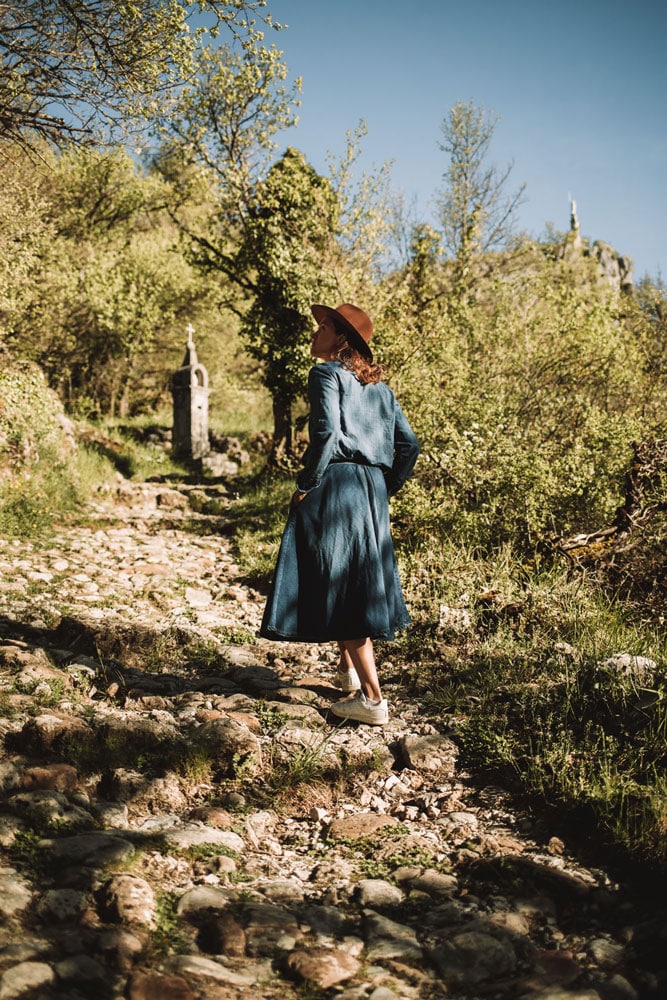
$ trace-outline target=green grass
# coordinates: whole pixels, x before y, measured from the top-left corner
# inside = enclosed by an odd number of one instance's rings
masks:
[[[663,634],[636,620],[632,607],[606,597],[592,580],[570,575],[559,565],[513,563],[503,551],[495,562],[474,557],[469,563],[453,556],[446,581],[434,572],[420,576],[415,552],[408,557],[413,571],[407,582],[422,620],[400,641],[412,684],[418,689],[429,714],[453,726],[461,745],[463,765],[479,778],[500,781],[589,834],[594,832],[601,847],[663,868],[667,866],[667,686],[665,680],[667,645]],[[614,653],[647,656],[658,665],[653,678],[644,680],[624,676],[602,665]],[[437,602],[460,602],[462,593],[471,616],[470,627],[462,631],[437,627]]]

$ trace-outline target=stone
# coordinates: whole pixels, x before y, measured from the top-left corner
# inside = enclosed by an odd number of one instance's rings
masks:
[[[284,964],[285,971],[292,977],[298,981],[315,983],[322,990],[328,989],[356,975],[361,967],[360,961],[341,949],[328,949],[321,946],[309,949],[301,948],[293,950],[287,957]]]
[[[640,682],[649,682],[657,669],[657,663],[648,657],[631,655],[627,653],[616,653],[602,662],[600,666],[605,670],[635,679]]]
[[[367,945],[367,957],[372,961],[379,959],[395,958],[419,962],[422,958],[422,950],[417,940],[415,931],[411,928],[394,921],[371,910],[364,910],[363,927]]]
[[[256,735],[246,726],[233,719],[225,718],[214,720],[203,725],[193,733],[193,739],[213,756],[219,766],[233,775],[242,765],[246,771],[256,771],[261,767],[262,761],[261,747]]]
[[[177,975],[170,975],[157,972],[148,972],[138,971],[131,976],[128,984],[127,993],[128,1000],[170,1000],[195,1000],[195,995],[185,979]]]
[[[59,979],[83,984],[87,983],[102,982],[108,978],[108,972],[102,964],[86,954],[78,954],[69,957],[57,963],[55,969]]]
[[[117,966],[120,971],[128,973],[144,950],[145,944],[137,935],[123,928],[115,928],[103,932],[98,936],[97,945],[100,953],[110,962]]]
[[[247,954],[256,957],[271,957],[276,949],[285,950],[292,950],[296,942],[301,936],[299,926],[293,914],[281,907],[272,904],[249,902],[244,909],[244,914]]]
[[[95,825],[93,816],[86,810],[70,802],[66,796],[60,792],[38,789],[38,790],[20,793],[11,797],[9,803],[21,817],[25,818],[39,827],[50,826],[77,828],[89,828]]]
[[[244,974],[235,972],[220,963],[201,956],[187,955],[180,955],[173,958],[172,965],[176,972],[185,975],[209,979],[235,986],[244,987],[256,985],[254,976],[250,974]],[[162,994],[154,994],[159,997],[163,1000]]]
[[[239,835],[229,830],[221,830],[207,827],[203,824],[190,823],[171,830],[164,830],[164,837],[167,843],[181,849],[186,849],[201,845],[222,846],[239,853],[244,850],[244,841]]]
[[[639,994],[633,985],[623,976],[619,974],[616,974],[600,984],[600,993],[603,1000],[638,1000]]]
[[[82,720],[75,717],[52,714],[42,714],[26,721],[22,729],[19,733],[12,734],[12,739],[7,741],[12,747],[38,755],[44,753],[58,752],[65,744],[77,745],[90,743],[94,737],[93,731],[89,725]]]
[[[226,810],[218,806],[205,805],[197,808],[190,813],[190,819],[218,829],[228,829],[232,826],[234,821],[230,813]]]
[[[535,986],[556,984],[567,985],[577,979],[583,968],[570,951],[546,950],[537,953],[532,960],[535,971],[538,975],[530,977],[530,983]]]
[[[36,910],[37,914],[43,919],[64,922],[78,919],[87,907],[89,902],[87,894],[77,890],[68,888],[46,890],[37,903]]]
[[[145,879],[129,874],[119,874],[113,876],[102,889],[101,896],[101,905],[106,916],[110,920],[141,924],[150,927],[154,926],[156,909],[156,899],[152,887]]]
[[[398,819],[392,816],[369,813],[358,813],[335,819],[331,824],[327,832],[328,838],[334,840],[346,839],[355,840],[372,836],[380,830],[398,824]]]
[[[364,879],[358,883],[356,891],[361,905],[371,907],[388,907],[400,904],[403,900],[404,896],[402,891],[392,883],[378,879]]]
[[[24,911],[29,907],[32,900],[32,891],[30,885],[18,873],[0,872],[0,916],[6,919]]]
[[[452,989],[466,989],[485,982],[491,981],[514,972],[516,965],[516,957],[513,949],[509,942],[499,940],[488,934],[476,931],[465,931],[455,935],[443,944],[430,950],[430,957],[447,985]]]
[[[625,947],[621,944],[605,938],[598,938],[589,943],[588,948],[589,953],[596,963],[604,968],[609,968],[620,964],[623,962],[625,954]]]
[[[26,768],[21,775],[20,786],[22,790],[44,789],[62,792],[72,792],[77,789],[79,780],[77,768],[64,763],[55,763],[50,765]]]
[[[177,905],[177,915],[189,917],[206,910],[226,910],[235,902],[235,894],[229,890],[217,887],[197,886],[186,891],[181,897]]]
[[[61,861],[68,861],[81,865],[91,865],[98,867],[127,860],[134,852],[134,847],[128,840],[112,834],[90,833],[50,840],[46,840],[42,842],[51,852],[55,858]]]
[[[406,767],[419,771],[444,771],[453,777],[455,773],[455,763],[458,756],[458,749],[456,745],[451,739],[435,734],[423,736],[415,736],[411,734],[405,734],[399,741],[400,752]]]
[[[201,949],[210,954],[221,954],[234,958],[242,958],[246,952],[246,935],[242,927],[230,913],[223,913],[208,920],[202,925],[198,938],[198,943]]]
[[[458,879],[454,876],[431,869],[427,869],[416,877],[410,878],[408,882],[411,889],[426,893],[432,896],[443,896],[447,897],[452,895],[458,890],[459,886]]]
[[[15,841],[18,834],[25,826],[17,817],[0,814],[0,847],[6,848],[11,847]]]
[[[56,981],[56,975],[50,965],[42,962],[28,962],[20,963],[5,971],[0,978],[0,1000],[13,1000],[24,995],[30,991],[48,987],[54,985]]]

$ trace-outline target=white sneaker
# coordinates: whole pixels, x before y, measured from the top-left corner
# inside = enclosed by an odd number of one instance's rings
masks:
[[[361,685],[357,670],[352,666],[349,670],[337,670],[337,674],[336,678],[338,687],[345,693],[350,693],[361,689]]]
[[[388,707],[386,699],[376,702],[370,701],[362,690],[358,690],[350,697],[335,702],[331,707],[333,714],[341,718],[345,718],[373,725],[385,725],[388,721]]]

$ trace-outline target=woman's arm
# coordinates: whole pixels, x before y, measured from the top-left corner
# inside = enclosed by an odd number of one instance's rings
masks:
[[[297,478],[297,490],[304,494],[317,487],[331,459],[336,443],[340,436],[340,405],[338,381],[333,371],[327,365],[317,365],[309,372],[308,387],[308,397],[310,405],[309,432],[310,441],[305,455],[304,466]]]
[[[412,473],[420,450],[418,442],[414,433],[398,402],[396,400],[394,440],[394,459],[392,468],[386,477],[387,487],[389,496],[394,495],[405,483]]]

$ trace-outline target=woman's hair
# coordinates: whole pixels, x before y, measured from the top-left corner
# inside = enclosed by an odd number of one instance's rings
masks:
[[[341,362],[342,366],[346,369],[352,371],[362,384],[375,383],[382,381],[385,376],[385,372],[382,366],[366,359],[355,349],[346,344],[336,353],[336,359]]]

